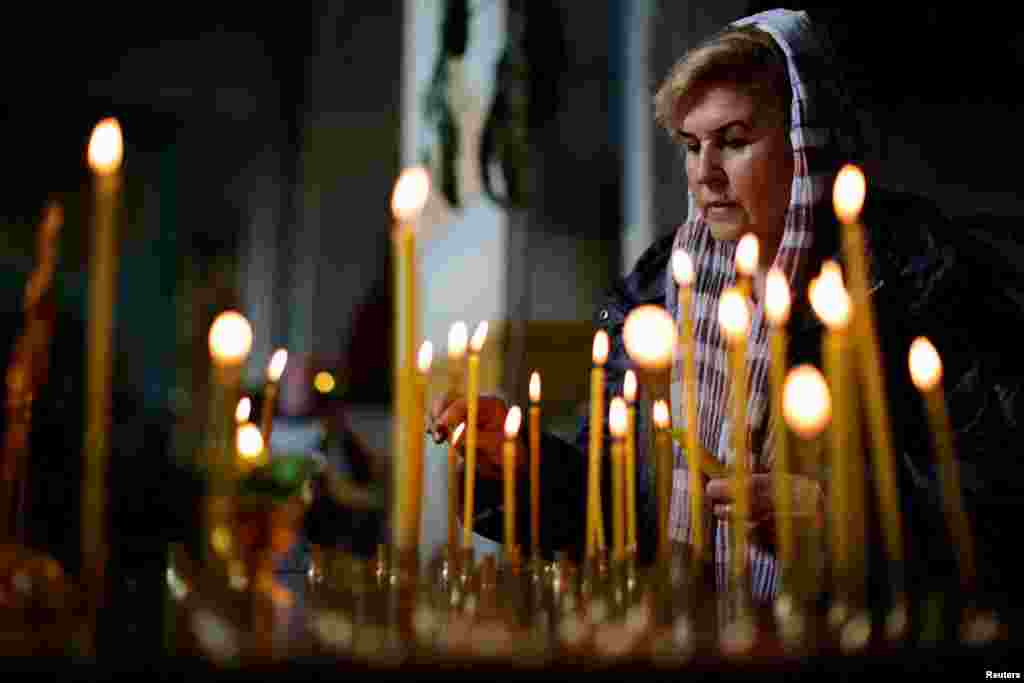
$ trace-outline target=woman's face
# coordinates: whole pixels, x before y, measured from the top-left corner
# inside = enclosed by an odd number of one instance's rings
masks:
[[[684,147],[689,188],[714,237],[721,240],[738,240],[749,231],[759,239],[763,261],[771,262],[783,232],[793,178],[793,156],[783,116],[769,107],[759,107],[756,98],[730,85],[710,85],[700,92],[689,110],[683,113],[679,131]]]

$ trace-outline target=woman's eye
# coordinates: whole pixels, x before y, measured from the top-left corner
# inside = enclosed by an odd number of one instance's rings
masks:
[[[700,149],[699,145],[695,144],[687,144],[683,146],[688,154],[699,154]]]
[[[744,139],[728,139],[723,142],[723,146],[730,149],[738,149],[744,147],[749,143]]]

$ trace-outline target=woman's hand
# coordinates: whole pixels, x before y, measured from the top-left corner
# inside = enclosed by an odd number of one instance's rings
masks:
[[[750,478],[749,500],[750,504],[750,518],[748,525],[751,530],[765,534],[768,540],[773,540],[775,526],[774,475],[770,473],[753,473]],[[806,520],[812,519],[818,524],[822,518],[824,506],[822,489],[820,483],[807,477],[798,475],[784,475],[790,491],[793,518]],[[734,497],[732,490],[733,482],[728,478],[710,479],[706,487],[706,499],[716,517],[725,520],[729,519],[733,511]]]
[[[477,415],[476,464],[478,476],[495,480],[503,476],[503,461],[504,425],[508,409],[506,402],[496,396],[480,396],[478,400]],[[430,414],[430,429],[439,442],[449,440],[456,427],[467,420],[467,404],[464,398],[453,399],[450,395],[444,395],[434,400]],[[521,440],[516,439],[517,453],[516,462],[520,465],[525,463],[524,456],[525,452]],[[464,430],[455,447],[463,455],[467,436]]]

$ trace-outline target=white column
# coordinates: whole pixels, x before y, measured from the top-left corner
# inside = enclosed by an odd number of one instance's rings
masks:
[[[656,237],[653,221],[653,167],[652,160],[653,128],[653,110],[650,71],[650,29],[653,10],[653,0],[638,0],[630,2],[626,24],[625,57],[626,61],[624,90],[625,108],[623,120],[624,130],[623,226],[622,231],[621,269],[624,274],[630,271],[639,257]]]

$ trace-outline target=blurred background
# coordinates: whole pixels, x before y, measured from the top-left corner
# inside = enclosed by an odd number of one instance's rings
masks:
[[[44,202],[57,199],[66,209],[55,286],[59,312],[49,382],[37,404],[32,457],[33,543],[51,549],[72,572],[77,565],[77,513],[83,405],[84,322],[92,198],[84,150],[94,124],[105,115],[119,118],[126,144],[116,320],[115,405],[111,482],[114,562],[121,562],[120,601],[157,600],[162,584],[143,571],[162,562],[165,541],[187,525],[188,465],[203,433],[209,372],[206,333],[216,313],[236,307],[250,319],[256,337],[246,370],[246,390],[258,399],[267,362],[278,346],[290,350],[279,406],[278,449],[327,449],[338,467],[365,481],[387,479],[392,331],[389,195],[403,166],[428,163],[436,185],[420,224],[421,330],[435,345],[435,391],[443,387],[446,332],[455,321],[491,320],[482,387],[523,403],[530,371],[543,372],[546,427],[569,436],[586,386],[593,317],[612,278],[629,270],[644,249],[686,217],[685,178],[681,158],[651,121],[651,95],[673,62],[696,41],[731,20],[774,6],[774,2],[625,0],[592,3],[512,0],[326,1],[272,5],[195,4],[64,7],[21,5],[4,18],[8,36],[0,45],[5,91],[0,142],[6,160],[0,212],[0,354],[7,354],[21,324],[22,291],[35,259],[35,233]],[[927,195],[959,219],[1015,222],[1024,212],[1014,164],[1024,150],[1016,74],[1024,61],[1021,23],[1004,13],[893,6],[878,14],[851,4],[793,3],[830,27],[871,147],[862,165],[873,182]],[[427,538],[443,538],[442,511],[425,511]],[[331,375],[317,390],[312,379],[321,371]]]

